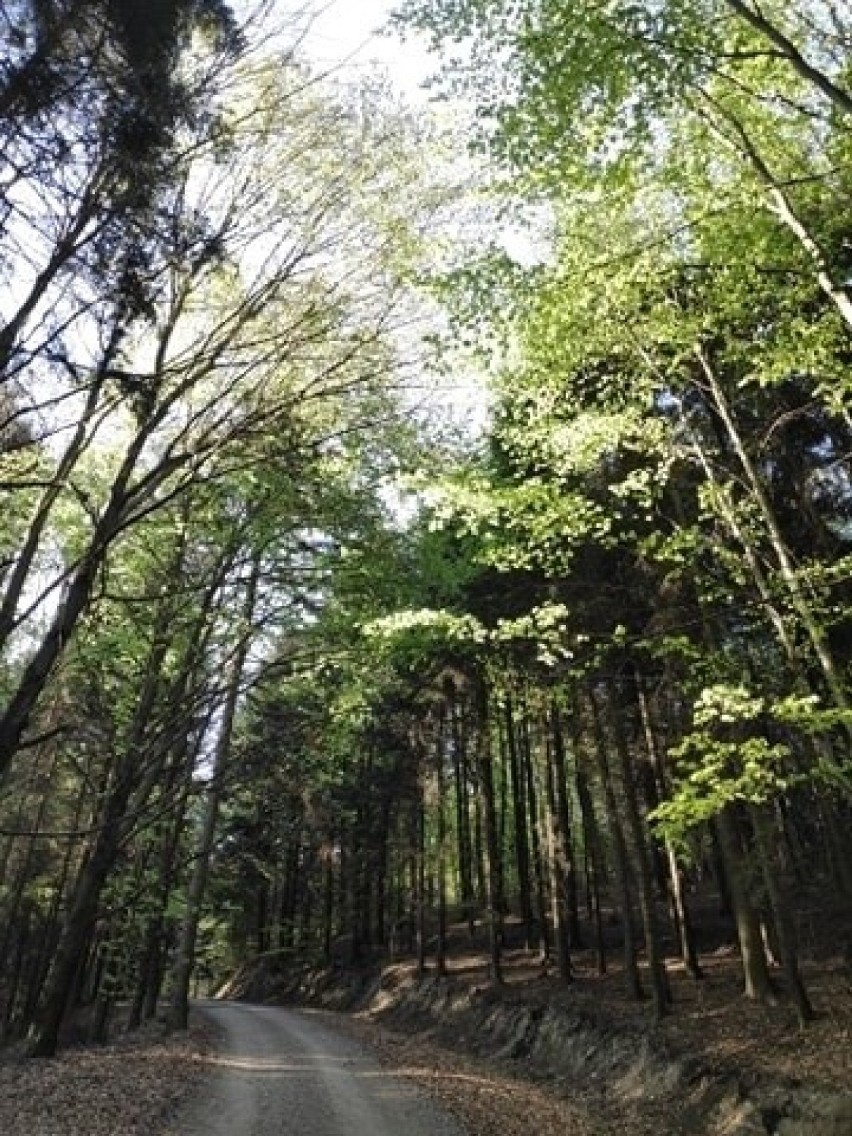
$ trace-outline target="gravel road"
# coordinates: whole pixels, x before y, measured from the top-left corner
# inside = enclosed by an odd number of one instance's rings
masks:
[[[356,1041],[338,1034],[315,1021],[307,1014],[273,1007],[207,1000],[196,1005],[220,1033],[216,1053],[208,1057],[212,1073],[174,1125],[181,1136],[464,1136],[459,1124],[412,1086],[397,1079],[381,1067]]]

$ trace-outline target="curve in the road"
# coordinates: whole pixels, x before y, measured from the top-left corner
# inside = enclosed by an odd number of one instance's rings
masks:
[[[202,1091],[176,1126],[182,1136],[464,1136],[458,1123],[410,1085],[386,1073],[360,1045],[316,1021],[311,1015],[274,1007],[227,1002],[206,1001],[199,1007],[220,1032],[217,1052],[209,1058],[212,1068]]]

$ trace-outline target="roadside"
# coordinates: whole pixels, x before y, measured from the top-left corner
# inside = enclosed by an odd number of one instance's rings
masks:
[[[230,995],[265,1002],[294,1002],[324,1009],[356,1011],[349,1028],[376,1048],[391,1068],[422,1083],[465,1118],[472,1134],[494,1132],[488,1113],[499,1112],[501,1132],[524,1131],[530,1115],[553,1118],[554,1131],[608,1135],[619,1131],[673,1136],[852,1136],[852,1048],[849,1044],[852,1002],[844,973],[825,961],[809,972],[819,1018],[805,1031],[797,1030],[788,1007],[742,1006],[737,961],[727,950],[709,960],[704,981],[696,983],[674,968],[670,973],[678,1008],[671,1016],[655,1024],[646,1004],[628,1001],[615,971],[604,977],[587,972],[570,986],[534,966],[526,952],[507,952],[503,988],[488,983],[485,956],[475,952],[448,960],[447,978],[432,971],[419,979],[412,961],[398,962],[378,970],[341,968],[286,976],[255,966],[231,983]]]
[[[165,1037],[161,1026],[153,1025],[104,1047],[70,1048],[53,1060],[24,1060],[7,1052],[0,1062],[0,1131],[5,1136],[179,1136],[183,1129],[180,1119],[199,1097],[206,1096],[208,1082],[217,1072],[218,1031],[195,1013],[189,1035]],[[497,1067],[494,1063],[448,1050],[418,1033],[407,1035],[374,1022],[367,1015],[313,1011],[308,1013],[328,1029],[356,1041],[369,1050],[390,1074],[417,1087],[456,1117],[468,1136],[528,1136],[532,1127],[539,1136],[610,1136],[615,1129],[603,1121],[596,1094],[591,1092],[573,1100],[561,1099],[550,1086],[536,1085]],[[665,1130],[651,1114],[630,1108],[624,1115],[633,1136],[663,1136]],[[298,1129],[303,1136],[312,1132],[306,1120]]]
[[[561,1136],[605,1136],[628,1131],[634,1136],[678,1136],[725,1132],[727,1136],[850,1136],[852,1132],[852,997],[845,973],[824,962],[809,975],[821,1015],[808,1031],[796,1031],[784,1009],[737,1008],[737,961],[726,952],[712,959],[704,982],[696,984],[673,971],[679,1010],[654,1028],[645,1006],[630,1003],[619,993],[618,972],[565,987],[518,952],[507,957],[507,986],[499,991],[487,984],[483,955],[454,956],[448,980],[432,973],[419,981],[410,961],[386,967],[380,980],[376,970],[305,972],[299,980],[254,965],[232,984],[231,996],[265,1004],[294,1000],[312,1006],[306,1017],[373,1050],[385,1071],[420,1088],[458,1118],[468,1136]],[[211,1025],[195,1016],[190,1035],[166,1037],[156,1024],[103,1048],[68,1048],[54,1060],[20,1061],[11,1052],[0,1057],[0,1131],[5,1136],[181,1136],[186,1103],[207,1090],[205,1078],[216,1076],[221,1038]],[[299,1136],[312,1134],[306,1118]]]
[[[5,1136],[179,1136],[183,1131],[183,1118],[208,1096],[209,1079],[221,1073],[218,1051],[221,1039],[208,1018],[195,1015],[188,1035],[164,1036],[162,1027],[154,1024],[103,1047],[69,1048],[53,1060],[28,1060],[7,1051],[0,1060],[0,1131]],[[560,1099],[549,1089],[509,1075],[485,1061],[451,1052],[417,1034],[406,1037],[359,1015],[318,1011],[307,1014],[327,1029],[366,1047],[389,1073],[413,1085],[456,1117],[468,1136],[527,1136],[533,1127],[539,1136],[608,1136],[613,1131],[593,1122],[592,1102],[573,1103]],[[661,1130],[635,1114],[629,1129],[638,1136]],[[298,1125],[299,1136],[312,1136],[310,1121],[306,1116]]]
[[[5,1051],[0,1058],[0,1132],[5,1136],[169,1136],[171,1121],[187,1096],[195,1091],[205,1073],[205,1058],[210,1050],[210,1032],[207,1026],[196,1021],[188,1034],[165,1037],[162,1025],[151,1024],[106,1046],[67,1049],[52,1059],[24,1059],[15,1051]]]
[[[397,1077],[409,1080],[431,1095],[460,1120],[469,1136],[527,1136],[532,1130],[539,1136],[611,1136],[614,1131],[629,1131],[632,1136],[666,1136],[658,1120],[632,1108],[623,1128],[611,1127],[612,1113],[605,1120],[598,1093],[576,1094],[570,1099],[557,1095],[551,1086],[541,1086],[501,1069],[493,1062],[452,1051],[417,1034],[407,1034],[384,1027],[362,1014],[333,1014],[334,1028],[347,1033],[372,1049],[382,1064]]]

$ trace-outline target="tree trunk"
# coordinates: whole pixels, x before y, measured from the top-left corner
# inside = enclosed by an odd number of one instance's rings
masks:
[[[631,762],[631,757],[615,689],[609,688],[607,699],[611,729],[619,762],[625,805],[625,813],[634,851],[634,862],[638,886],[639,899],[652,992],[655,1016],[662,1017],[667,1013],[671,1003],[671,995],[663,955],[660,929],[656,909],[651,868],[644,821],[640,809]]]
[[[565,738],[560,712],[556,704],[552,702],[550,710],[550,724],[553,746],[552,751],[554,787],[558,838],[557,851],[562,865],[561,869],[570,943],[575,950],[583,946],[579,920],[577,877],[572,837],[571,812],[568,794],[567,764]]]
[[[726,4],[744,21],[766,38],[776,53],[786,58],[794,71],[818,90],[843,114],[848,115],[852,114],[852,96],[825,73],[807,60],[793,42],[784,33],[781,27],[771,21],[759,5],[750,6],[742,0],[725,0]]]
[[[604,796],[604,801],[613,850],[616,881],[621,909],[623,933],[623,949],[625,980],[629,995],[636,1000],[644,997],[637,962],[637,951],[629,872],[629,857],[610,772],[606,738],[603,729],[594,693],[589,689],[589,700],[595,739],[595,750]]]
[[[438,974],[442,976],[446,973],[447,931],[447,880],[446,845],[447,841],[446,820],[446,782],[444,765],[446,748],[446,710],[442,708],[437,732],[436,760],[438,829],[437,866],[437,933],[436,962]]]
[[[233,726],[246,661],[253,638],[253,620],[260,572],[261,554],[255,553],[250,577],[247,582],[243,614],[243,629],[233,657],[212,765],[211,778],[197,839],[193,869],[186,895],[186,909],[180,934],[173,974],[168,1020],[171,1030],[184,1030],[188,1029],[189,997],[201,910],[209,872],[210,860],[221,801],[224,793],[224,776],[229,763]]]
[[[331,847],[324,849],[322,858],[323,868],[323,904],[322,927],[322,948],[324,961],[329,965],[332,959],[332,946],[334,919],[334,881],[333,858]]]
[[[528,707],[522,707],[519,753],[521,764],[521,776],[525,783],[531,841],[532,860],[535,888],[538,924],[541,930],[542,962],[546,964],[551,956],[551,939],[547,914],[547,885],[544,869],[544,862],[541,845],[539,815],[539,794],[537,790],[535,771],[529,728]]]
[[[764,807],[753,805],[750,811],[756,847],[765,889],[772,916],[781,963],[801,1027],[811,1021],[815,1017],[800,971],[795,931],[789,912],[789,899],[783,893],[776,869],[772,825]]]
[[[607,967],[606,950],[601,907],[601,884],[605,877],[603,852],[592,800],[585,771],[578,762],[576,770],[575,780],[583,825],[584,845],[588,862],[591,868],[591,880],[590,899],[594,921],[598,973],[602,975],[606,973]]]
[[[559,977],[566,981],[572,981],[571,944],[566,888],[567,868],[564,841],[564,834],[561,829],[555,782],[553,721],[546,735],[545,756],[545,794],[547,807],[546,828],[549,876],[550,884],[551,921],[556,952],[556,961]]]
[[[414,826],[415,830],[416,882],[415,898],[416,913],[417,974],[422,978],[427,972],[426,953],[427,931],[426,898],[425,814],[422,792],[422,787],[418,787],[418,792],[415,808]]]
[[[741,845],[731,807],[727,806],[716,816],[715,825],[723,860],[737,931],[744,977],[744,991],[746,998],[774,1006],[777,1001],[770,978],[759,919],[749,895],[749,887],[743,870]]]
[[[92,589],[109,547],[119,531],[127,508],[133,495],[128,486],[148,436],[148,431],[142,428],[129,444],[114,482],[109,501],[96,525],[86,550],[80,559],[66,587],[65,595],[39,645],[26,665],[0,719],[0,779],[4,776],[19,747],[21,740],[40,697],[90,601]]]
[[[129,754],[119,769],[105,805],[100,827],[92,852],[80,871],[60,941],[56,951],[34,1037],[29,1050],[30,1057],[49,1057],[56,1053],[60,1030],[74,985],[81,959],[96,919],[101,894],[107,877],[115,862],[124,831],[123,821],[136,780],[135,754]]]
[[[504,707],[505,727],[514,822],[514,840],[518,882],[520,914],[524,932],[525,949],[532,950],[538,946],[539,938],[536,928],[532,902],[532,885],[530,867],[530,854],[527,812],[527,797],[525,780],[521,772],[513,708],[511,696],[507,694]]]
[[[490,736],[488,693],[484,681],[480,680],[477,689],[477,708],[478,728],[476,753],[478,778],[480,787],[484,833],[486,903],[489,935],[490,977],[495,984],[502,984],[502,927],[504,904],[502,888],[502,851],[499,844]]]
[[[465,739],[461,717],[462,711],[458,702],[451,697],[450,706],[450,714],[452,729],[452,755],[455,790],[457,854],[460,897],[464,916],[468,921],[470,934],[473,935],[473,909],[474,905],[472,867],[472,850],[470,826],[470,810],[468,796],[468,783]]]
[[[702,977],[691,921],[684,897],[681,876],[674,847],[670,839],[665,836],[664,845],[667,869],[667,884],[675,927],[680,947],[681,957],[687,973],[696,980]],[[651,718],[647,695],[641,676],[637,670],[635,677],[635,685],[646,748],[662,794],[668,789],[663,761]]]
[[[696,356],[712,393],[715,404],[765,524],[777,562],[780,575],[786,586],[790,601],[807,634],[835,705],[842,710],[849,710],[850,704],[846,690],[829,647],[826,635],[803,590],[780,526],[760,476],[745,448],[730,407],[721,385],[709,360],[701,348],[696,348]],[[847,775],[840,773],[845,782]]]

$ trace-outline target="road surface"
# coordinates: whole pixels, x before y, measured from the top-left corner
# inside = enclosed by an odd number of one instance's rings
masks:
[[[355,1042],[336,1033],[311,1015],[279,1008],[206,1000],[197,1005],[221,1033],[216,1052],[209,1057],[210,1075],[175,1127],[184,1136],[464,1136],[460,1126],[427,1097],[387,1073]]]

